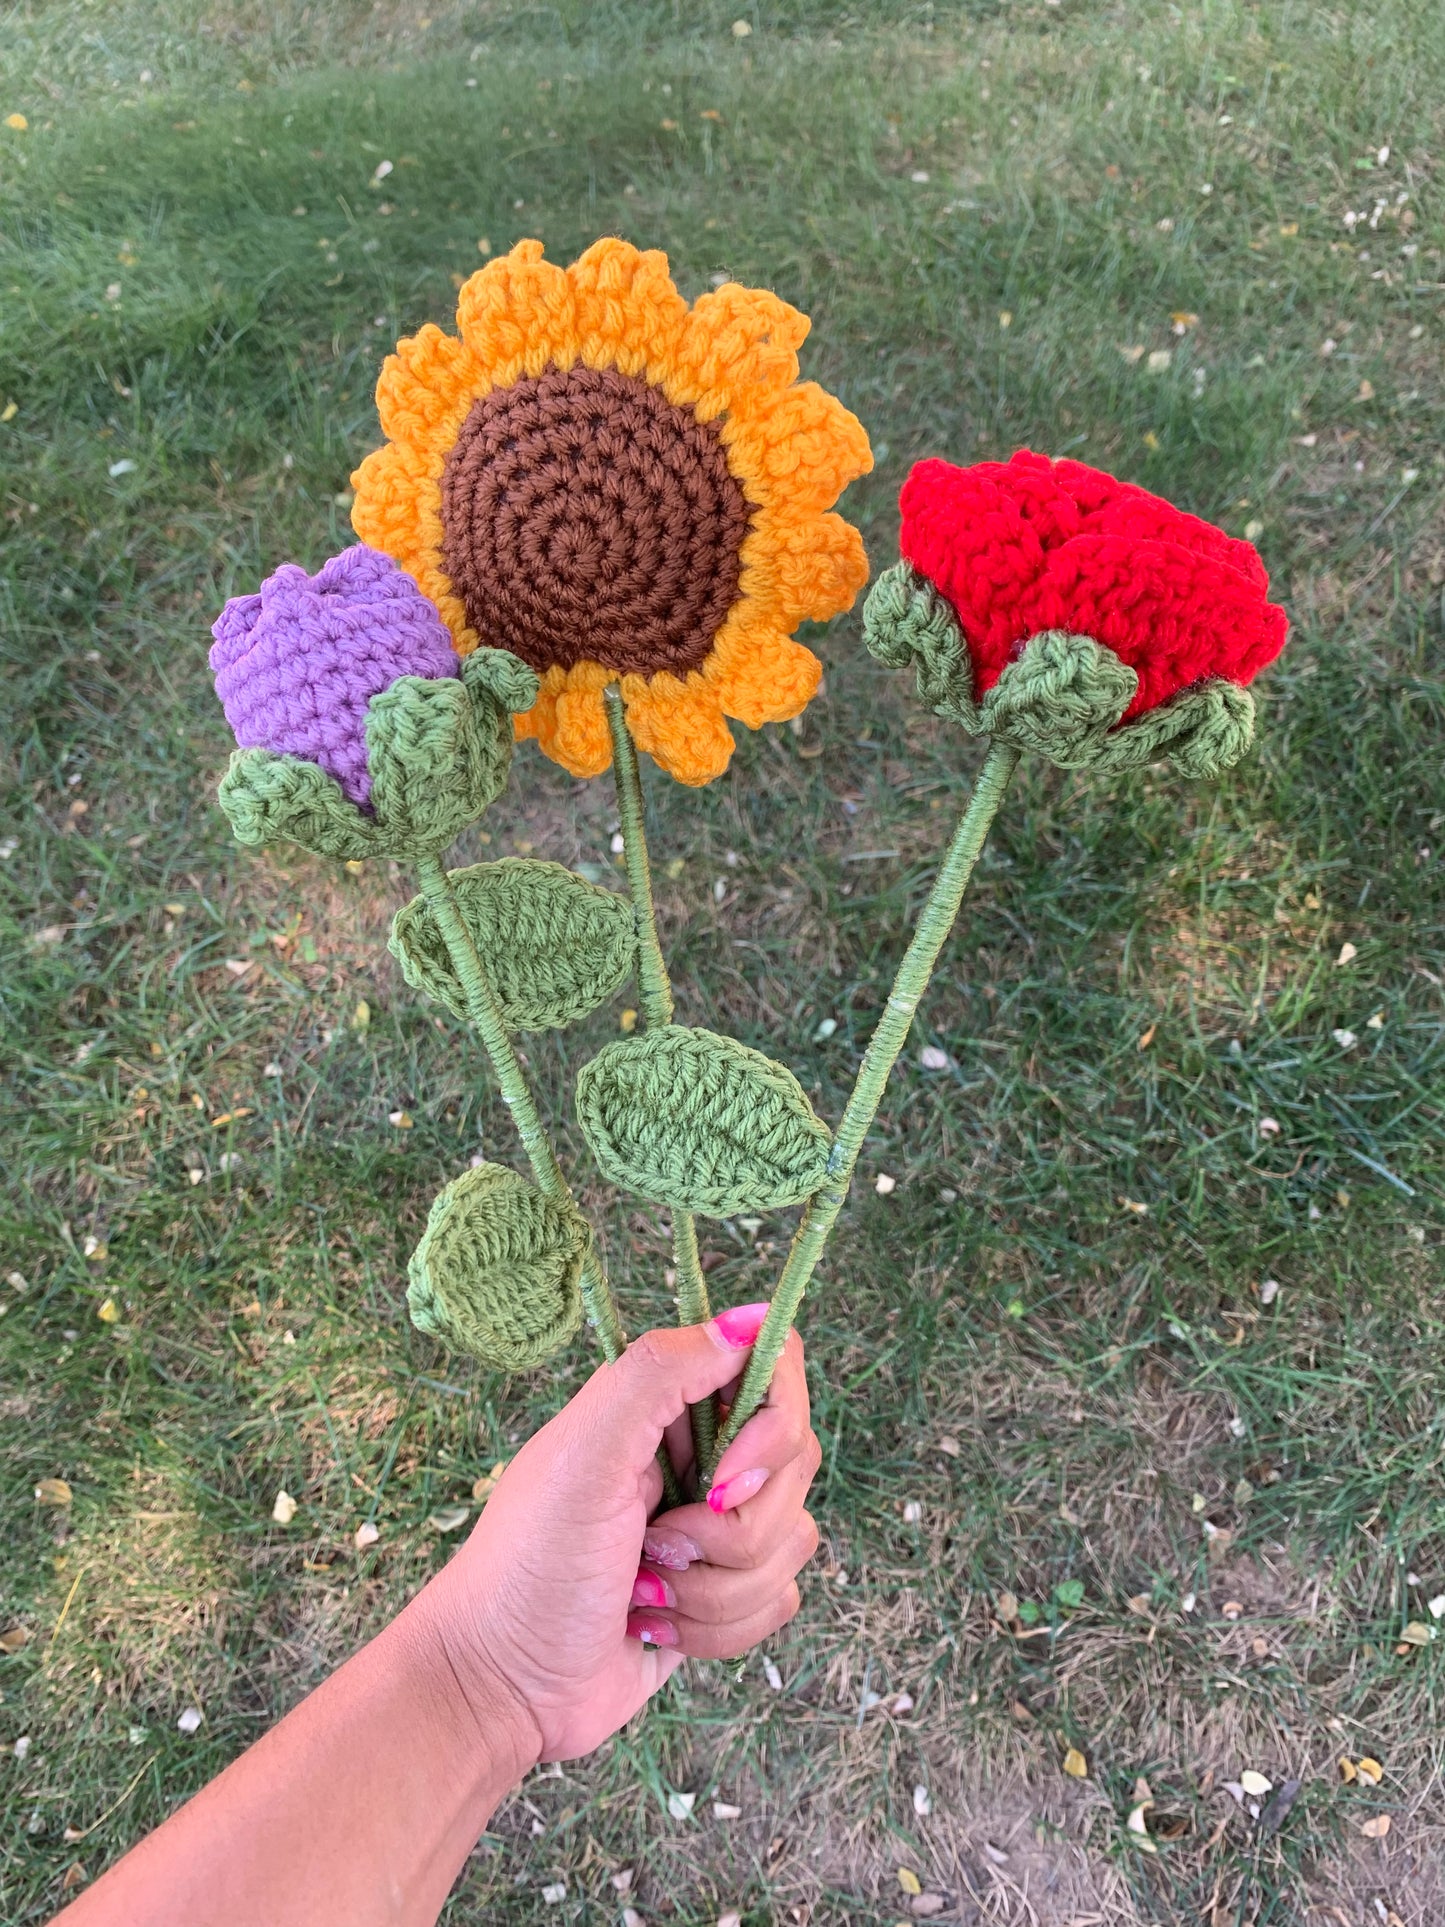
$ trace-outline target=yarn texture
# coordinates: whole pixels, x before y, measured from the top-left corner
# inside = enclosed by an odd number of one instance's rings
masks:
[[[512,756],[511,710],[537,687],[533,673],[509,654],[493,651],[461,666],[461,673],[434,678],[404,675],[371,698],[366,708],[363,741],[371,789],[365,809],[350,800],[339,782],[316,763],[262,749],[237,749],[219,788],[220,801],[240,842],[256,845],[288,840],[318,855],[350,859],[381,855],[416,858],[439,851],[480,815],[506,784]]]
[[[1088,636],[1134,671],[1138,683],[1123,720],[1127,723],[1198,683],[1218,678],[1243,686],[1281,651],[1288,630],[1285,612],[1267,601],[1268,576],[1253,546],[1139,488],[1079,463],[1019,450],[1008,461],[961,468],[935,458],[917,463],[902,487],[900,549],[905,560],[934,584],[958,618],[973,669],[972,697],[981,702],[1029,637],[1048,631]]]
[[[458,670],[449,635],[436,610],[391,557],[357,545],[329,559],[313,577],[295,563],[282,565],[252,594],[230,599],[211,630],[215,641],[209,659],[225,714],[241,749],[261,749],[311,762],[333,777],[350,803],[365,808],[373,784],[367,761],[366,726],[370,701],[402,677],[455,678]]]
[[[619,682],[634,740],[680,782],[703,785],[725,770],[735,745],[725,717],[755,728],[798,715],[817,690],[822,666],[793,632],[849,608],[868,577],[860,534],[831,509],[845,486],[872,466],[867,437],[854,415],[814,383],[800,382],[797,354],[809,321],[772,293],[728,283],[687,305],[671,280],[665,255],[608,237],[565,268],[545,261],[540,241],[526,240],[473,275],[458,294],[456,337],[429,324],[397,345],[378,378],[377,405],[386,441],[354,473],[353,525],[361,539],[395,558],[437,608],[461,654],[502,647],[539,671],[541,690],[516,727],[578,777],[605,771],[612,755],[602,690]]]
[[[529,1369],[551,1355],[577,1331],[582,1313],[580,1278],[591,1235],[580,1215],[549,1199],[519,1174],[486,1162],[452,1181],[434,1200],[423,1236],[409,1263],[408,1306],[415,1326],[492,1367],[513,1372]]]
[[[577,1073],[576,1100],[578,1118],[600,1167],[611,1182],[655,1203],[712,1217],[784,1207],[806,1199],[824,1179],[831,1138],[794,1075],[785,1067],[730,1038],[709,1031],[670,1024],[607,1047]]]
[[[1240,759],[1253,739],[1254,702],[1249,692],[1233,682],[1214,677],[1121,725],[1136,695],[1137,673],[1090,637],[1047,631],[1032,636],[979,703],[972,698],[973,678],[965,637],[950,605],[930,581],[904,562],[879,577],[864,607],[865,640],[873,655],[893,667],[915,667],[919,695],[935,711],[967,729],[1045,755],[1062,767],[1121,771],[1167,757],[1187,777],[1213,776]]]
[[[484,961],[508,1029],[538,1030],[570,1024],[614,995],[632,974],[637,950],[633,908],[626,898],[582,879],[556,862],[507,858],[447,873],[451,897],[480,958]],[[396,913],[388,945],[408,983],[444,1005],[465,1022],[469,1016],[467,997],[431,906],[423,894]]]

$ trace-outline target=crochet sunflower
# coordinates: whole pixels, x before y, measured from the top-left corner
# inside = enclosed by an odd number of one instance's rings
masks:
[[[538,672],[540,693],[514,727],[576,776],[599,775],[613,759],[603,690],[618,684],[632,738],[678,781],[701,786],[726,769],[735,744],[725,717],[752,727],[797,716],[819,687],[821,664],[793,635],[802,620],[822,621],[849,608],[868,575],[860,533],[831,509],[844,488],[873,464],[865,429],[833,395],[796,377],[808,319],[772,293],[728,283],[687,305],[672,282],[665,254],[609,237],[561,269],[530,239],[479,271],[459,291],[456,338],[429,324],[399,344],[378,378],[377,407],[387,440],[354,474],[353,526],[363,541],[395,558],[437,607],[461,656],[482,648],[505,649]]]

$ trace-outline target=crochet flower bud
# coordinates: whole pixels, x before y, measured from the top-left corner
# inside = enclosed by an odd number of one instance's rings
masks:
[[[935,458],[915,465],[901,493],[903,564],[878,580],[865,615],[869,646],[882,661],[916,668],[920,694],[937,712],[1073,767],[1123,768],[1166,755],[1188,774],[1209,774],[1235,761],[1252,739],[1253,703],[1244,687],[1284,647],[1286,614],[1267,600],[1268,577],[1253,545],[1097,469],[1020,450],[1009,461],[961,468]]]
[[[461,665],[439,613],[407,574],[381,552],[359,545],[330,558],[313,577],[297,564],[282,564],[254,594],[231,598],[212,629],[215,643],[209,657],[218,695],[239,747],[261,749],[314,763],[334,777],[346,797],[360,808],[368,805],[373,780],[367,763],[366,724],[370,700],[405,675],[457,678]]]
[[[512,713],[536,700],[536,674],[503,650],[480,650],[462,666],[436,608],[391,558],[359,545],[329,560],[314,577],[296,565],[283,565],[252,595],[232,599],[214,626],[210,660],[219,694],[238,744],[219,795],[239,840],[255,845],[286,839],[321,855],[357,858],[380,854],[413,858],[438,851],[483,810],[505,783],[512,753]]]

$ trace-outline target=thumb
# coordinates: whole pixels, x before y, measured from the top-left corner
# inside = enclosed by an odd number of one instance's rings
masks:
[[[668,1425],[682,1416],[688,1406],[734,1382],[746,1367],[748,1355],[769,1308],[766,1301],[726,1310],[702,1325],[648,1330],[633,1341],[619,1359],[599,1368],[577,1397],[577,1416],[585,1422],[593,1448],[610,1456],[620,1456],[639,1472],[649,1464]]]

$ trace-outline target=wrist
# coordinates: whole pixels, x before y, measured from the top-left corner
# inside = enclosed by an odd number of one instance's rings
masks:
[[[498,1799],[541,1761],[543,1746],[541,1731],[527,1704],[490,1653],[485,1615],[473,1600],[453,1599],[449,1567],[422,1590],[395,1623],[395,1630],[406,1635],[424,1690],[459,1761],[481,1766]]]

